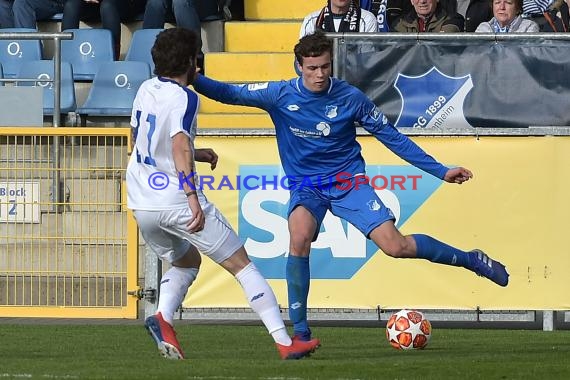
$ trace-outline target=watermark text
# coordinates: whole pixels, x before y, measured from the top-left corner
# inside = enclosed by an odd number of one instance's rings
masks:
[[[300,177],[269,175],[217,175],[197,175],[193,172],[189,174],[179,173],[178,178],[178,189],[183,191],[185,183],[191,190],[275,190],[282,189],[289,190],[307,188],[325,189],[334,187],[342,191],[357,190],[367,184],[376,190],[418,190],[419,182],[423,175],[384,175],[380,174],[372,176],[362,174],[354,175],[348,172],[341,172],[333,177]],[[155,172],[149,176],[148,183],[150,188],[154,190],[164,190],[170,185],[171,179],[165,172]]]

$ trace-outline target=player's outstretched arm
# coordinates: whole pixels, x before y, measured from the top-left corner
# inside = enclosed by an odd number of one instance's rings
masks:
[[[462,183],[467,181],[473,177],[473,175],[471,171],[465,168],[461,167],[456,167],[448,170],[443,179],[447,182],[452,183],[462,184]]]
[[[192,85],[197,92],[211,99],[227,104],[257,107],[266,110],[272,106],[275,100],[276,90],[269,90],[269,82],[245,85],[231,84],[218,81],[198,74]]]

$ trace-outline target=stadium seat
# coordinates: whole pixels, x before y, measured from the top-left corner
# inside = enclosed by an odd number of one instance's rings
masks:
[[[35,82],[31,81],[21,81],[17,82],[17,86],[40,86],[44,88],[43,97],[43,107],[44,115],[53,115],[54,111],[54,92],[55,84],[52,82],[45,82],[45,80],[53,80],[54,74],[54,62],[51,60],[40,60],[38,61],[28,61],[21,63],[17,77],[19,79],[39,79]],[[68,62],[61,62],[61,82],[60,105],[61,113],[65,113],[74,111],[76,107],[76,102],[73,78],[72,67]]]
[[[75,81],[92,81],[99,67],[102,62],[110,62],[114,60],[113,45],[112,35],[110,30],[101,28],[83,28],[81,29],[69,29],[64,32],[72,32],[74,36],[72,40],[62,40],[61,45],[61,54],[62,60],[71,63]]]
[[[165,29],[139,29],[134,32],[124,61],[137,61],[146,62],[150,67],[152,73],[154,73],[154,63],[151,54],[151,49],[154,44],[157,34]]]
[[[41,46],[40,40],[0,40],[0,62],[3,66],[5,78],[16,78],[20,69],[21,64],[26,61],[37,61],[42,59]],[[37,29],[23,28],[5,28],[0,30],[0,32],[12,33],[19,32],[37,32]]]
[[[99,70],[95,76],[87,98],[85,103],[75,111],[80,115],[99,116],[131,116],[132,104],[139,87],[143,82],[151,77],[150,69],[148,64],[143,62],[115,61],[108,63],[102,63]]]

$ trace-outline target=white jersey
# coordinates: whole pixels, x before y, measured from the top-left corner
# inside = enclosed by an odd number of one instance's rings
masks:
[[[159,77],[155,77],[144,82],[139,89],[133,104],[131,123],[135,138],[133,151],[128,164],[126,173],[127,195],[127,207],[136,210],[170,210],[188,206],[188,202],[175,166],[172,151],[172,138],[179,133],[183,133],[190,138],[192,149],[196,131],[196,119],[199,102],[198,95],[189,89],[173,81]]]
[[[364,9],[361,9],[361,15],[359,28],[359,32],[375,33],[378,32],[378,22],[374,14]],[[321,12],[322,9],[313,12],[306,16],[303,21],[300,31],[299,38],[315,33],[317,19]],[[335,31],[338,31],[341,22],[341,18],[334,17],[333,20]]]

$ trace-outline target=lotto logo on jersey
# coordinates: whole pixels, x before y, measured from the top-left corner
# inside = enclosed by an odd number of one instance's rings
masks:
[[[266,278],[275,279],[284,279],[289,243],[287,216],[289,197],[289,191],[283,188],[276,187],[267,189],[255,189],[239,188],[239,198],[238,233],[245,245],[250,257]],[[326,279],[350,279],[379,249],[355,227],[328,212],[323,222],[317,240],[313,242],[311,256],[311,278]],[[387,187],[375,190],[381,200],[394,214],[397,226],[401,227],[413,214],[436,190],[443,183],[439,179],[427,174],[412,166],[395,166],[368,166],[366,170],[369,177],[380,176],[388,178],[410,178],[409,187],[405,182],[400,186]],[[241,166],[238,174],[242,176],[253,175],[270,177],[282,175],[282,169],[276,165],[257,165],[255,166]],[[364,207],[376,206],[368,204],[366,199]],[[411,182],[413,178],[417,178],[415,184]]]

